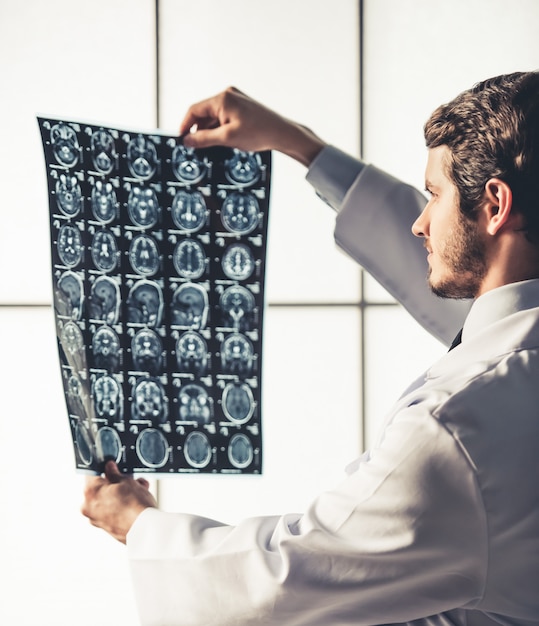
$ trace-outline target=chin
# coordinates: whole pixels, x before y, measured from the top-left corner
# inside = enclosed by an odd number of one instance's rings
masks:
[[[477,285],[470,283],[460,283],[456,281],[445,280],[435,281],[429,280],[428,282],[432,292],[438,297],[448,299],[472,299],[476,297],[478,292]]]

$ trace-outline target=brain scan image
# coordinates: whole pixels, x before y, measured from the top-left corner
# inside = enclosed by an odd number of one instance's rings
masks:
[[[119,252],[115,237],[109,230],[99,230],[94,234],[91,246],[91,255],[94,265],[99,269],[105,272],[110,272],[116,267],[119,257]]]
[[[132,419],[136,420],[149,421],[154,425],[162,424],[166,421],[168,413],[168,406],[164,390],[161,384],[158,380],[150,378],[143,378],[138,381],[135,386],[133,392],[131,408]]]
[[[155,192],[152,188],[134,187],[130,191],[127,203],[128,213],[130,219],[133,224],[141,228],[151,228],[157,223],[159,216],[159,206],[157,197]]]
[[[130,245],[129,254],[129,258],[132,268],[139,274],[146,276],[153,276],[159,269],[159,250],[156,242],[152,237],[142,234],[134,238]]]
[[[55,302],[57,312],[61,315],[66,315],[75,320],[79,320],[81,318],[83,306],[83,284],[81,278],[73,272],[67,271],[61,275],[58,281]]]
[[[88,416],[88,397],[85,391],[85,388],[77,374],[70,374],[65,388],[67,405],[69,414],[82,418]]]
[[[268,219],[272,157],[270,151],[250,152],[219,145],[197,149],[186,146],[180,137],[159,131],[147,132],[68,118],[62,121],[37,117],[44,154],[49,210],[50,256],[56,336],[62,385],[77,469],[101,474],[105,460],[114,459],[125,473],[198,473],[251,474],[261,472],[263,330]]]
[[[69,217],[76,217],[82,208],[82,195],[81,188],[75,176],[66,176],[65,174],[61,174],[55,185],[55,194],[58,207],[63,214]]]
[[[221,211],[221,219],[224,226],[229,232],[236,233],[243,235],[251,233],[258,226],[259,218],[259,205],[255,196],[250,193],[244,193],[234,192],[229,194],[223,203]]]
[[[76,354],[84,349],[84,341],[82,333],[79,327],[73,322],[68,322],[62,327],[61,342],[65,352],[72,355]]]
[[[120,438],[117,432],[113,429],[109,427],[101,427],[96,434],[95,448],[97,458],[102,462],[112,460],[118,463],[121,458],[122,446]]]
[[[118,322],[120,302],[120,293],[118,285],[113,279],[105,276],[101,276],[96,280],[91,289],[90,302],[90,315],[91,319],[100,320],[112,325]]]
[[[205,199],[199,191],[190,191],[180,190],[175,194],[172,204],[172,217],[175,224],[181,230],[192,233],[201,229],[206,224],[207,211]]]
[[[162,370],[163,364],[163,349],[160,337],[153,331],[149,329],[142,329],[134,335],[131,344],[131,348],[133,363],[136,370],[146,372],[155,377]]]
[[[211,446],[207,437],[205,434],[197,431],[193,431],[186,438],[184,446],[184,454],[186,459],[190,465],[196,468],[203,468],[210,462],[212,454]]]
[[[255,308],[255,300],[253,294],[245,288],[241,286],[233,286],[226,289],[220,297],[219,305],[223,315],[223,320],[225,325],[239,331],[250,330],[253,320],[253,312]]]
[[[141,432],[136,441],[136,449],[138,456],[144,465],[151,468],[158,468],[163,466],[167,462],[169,454],[168,443],[164,436],[160,431],[150,428]]]
[[[81,401],[84,394],[82,384],[78,376],[72,373],[69,378],[67,384],[68,396],[76,401]]]
[[[172,156],[172,168],[175,175],[181,182],[188,183],[197,183],[203,179],[207,170],[206,164],[198,158],[193,148],[188,148],[182,145],[178,145],[174,150]]]
[[[244,383],[228,383],[223,391],[222,400],[222,405],[223,411],[227,418],[236,423],[244,423],[250,420],[254,412],[255,406],[253,395],[249,386]]]
[[[259,155],[249,152],[245,152],[235,149],[232,157],[225,161],[225,174],[229,181],[237,185],[250,185],[254,183],[259,179],[261,172],[261,163]]]
[[[227,277],[234,280],[245,280],[251,276],[255,267],[255,261],[252,252],[248,246],[244,244],[232,244],[225,252],[222,258],[222,268]]]
[[[192,239],[184,239],[176,245],[173,255],[173,263],[177,273],[181,276],[190,280],[198,279],[204,274],[206,267],[206,257],[204,249],[200,243]]]
[[[253,357],[253,347],[250,341],[244,335],[238,334],[231,334],[221,343],[221,359],[223,368],[226,372],[236,374],[243,376],[247,375],[251,372]]]
[[[138,281],[132,288],[129,293],[127,300],[127,321],[131,323],[143,324],[153,328],[159,326],[162,320],[163,302],[163,296],[161,288],[156,283],[148,281]]]
[[[83,254],[83,250],[81,234],[77,227],[70,224],[65,224],[59,229],[57,245],[58,254],[63,264],[69,267],[73,267],[77,265],[81,262]]]
[[[158,165],[158,160],[156,148],[153,142],[142,135],[139,135],[130,141],[127,147],[127,157],[128,167],[132,175],[137,178],[145,180],[149,179],[156,173]]]
[[[91,193],[91,205],[94,216],[97,220],[103,223],[109,223],[116,218],[117,200],[116,194],[111,183],[104,183],[101,181],[96,181]]]
[[[118,421],[122,419],[123,411],[123,396],[121,388],[116,380],[112,377],[108,375],[103,375],[95,380],[92,389],[92,396],[97,417],[111,421]]]
[[[199,334],[194,331],[187,331],[181,335],[176,344],[176,356],[179,370],[191,372],[201,376],[204,372],[207,365],[207,345],[205,341]]]
[[[201,425],[209,423],[212,418],[211,402],[207,392],[202,386],[195,384],[188,384],[180,388],[178,395],[178,414],[179,420],[184,421],[196,422]]]
[[[252,463],[254,457],[254,453],[252,445],[250,441],[246,435],[240,433],[234,435],[231,439],[228,448],[228,457],[232,465],[238,468],[242,469],[248,466]]]
[[[199,330],[205,327],[207,321],[208,309],[208,296],[206,290],[200,286],[192,283],[184,283],[174,293],[171,305],[172,324],[189,327],[194,330]]]
[[[54,156],[61,165],[70,168],[78,163],[80,152],[80,148],[76,133],[70,126],[62,123],[58,123],[51,128],[50,135],[51,144],[53,149]]]
[[[95,333],[92,340],[92,351],[94,358],[94,363],[96,368],[105,369],[110,373],[118,371],[120,360],[120,341],[117,334],[109,326],[101,326]]]
[[[104,174],[109,174],[114,168],[116,161],[116,153],[114,139],[110,133],[102,129],[100,129],[93,133],[91,139],[91,149],[92,159],[96,170]]]
[[[83,424],[77,423],[75,430],[75,442],[78,453],[81,460],[84,465],[89,466],[93,460],[93,445],[92,438],[88,429]]]
[[[70,367],[72,372],[76,372],[84,375],[87,369],[86,352],[83,335],[81,330],[75,322],[70,321],[59,327],[58,338],[63,353],[62,362],[66,364]],[[82,406],[77,402],[72,404],[76,406],[78,410]],[[74,396],[70,397],[75,400]]]

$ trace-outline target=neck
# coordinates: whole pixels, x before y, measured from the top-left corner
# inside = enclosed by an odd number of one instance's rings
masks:
[[[518,233],[519,236],[501,238],[496,247],[490,253],[487,258],[488,268],[477,295],[478,296],[503,285],[533,279],[539,278],[539,248],[530,243],[525,237],[523,233]]]

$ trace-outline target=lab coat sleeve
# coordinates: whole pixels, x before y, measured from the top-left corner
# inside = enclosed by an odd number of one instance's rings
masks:
[[[341,486],[318,497],[304,515],[250,518],[233,527],[203,518],[148,509],[138,517],[128,536],[127,543],[142,626],[245,626],[254,624],[270,626],[336,626],[403,622],[447,611],[456,607],[471,608],[479,601],[485,581],[486,543],[485,516],[472,465],[452,435],[430,416],[422,403],[401,411],[386,430],[383,441]]]
[[[365,164],[329,145],[318,156],[310,167],[307,178],[322,198],[337,211],[335,238],[338,245],[354,259],[380,283],[427,330],[437,338],[448,345],[462,325],[470,306],[468,301],[445,300],[433,295],[426,281],[428,267],[426,253],[421,241],[411,233],[411,226],[425,205],[426,199],[419,191],[371,165]]]

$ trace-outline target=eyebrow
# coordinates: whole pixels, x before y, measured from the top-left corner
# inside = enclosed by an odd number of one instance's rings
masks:
[[[430,191],[434,189],[439,189],[439,186],[431,182],[431,181],[427,179],[425,182],[425,191],[429,192]]]

